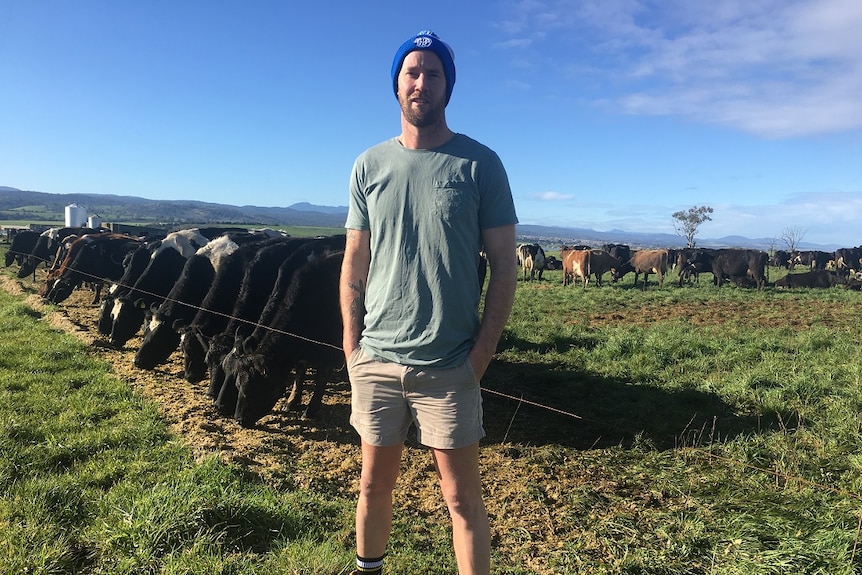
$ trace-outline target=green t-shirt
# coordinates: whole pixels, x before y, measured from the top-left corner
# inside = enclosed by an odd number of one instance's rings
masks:
[[[454,367],[464,362],[473,344],[479,326],[478,307],[481,290],[477,272],[481,248],[481,230],[517,223],[513,200],[505,170],[498,156],[490,149],[464,135],[457,134],[441,147],[430,150],[405,149],[395,137],[367,150],[355,161],[350,182],[350,200],[346,229],[370,230],[372,253],[365,301],[366,313],[360,347],[372,358],[413,366]]]

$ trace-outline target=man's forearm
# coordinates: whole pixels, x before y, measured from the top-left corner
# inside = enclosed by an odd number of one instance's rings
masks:
[[[340,302],[343,327],[343,349],[347,358],[358,345],[364,324],[366,286],[369,261],[368,252],[366,242],[367,238],[364,233],[348,229],[347,242],[341,273],[340,284]]]

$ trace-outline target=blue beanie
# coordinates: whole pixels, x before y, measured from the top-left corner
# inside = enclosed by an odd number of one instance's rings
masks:
[[[433,32],[429,30],[423,30],[403,43],[396,53],[393,62],[391,72],[394,90],[397,98],[398,77],[404,58],[411,52],[417,50],[426,50],[434,52],[439,58],[442,63],[446,82],[446,93],[445,104],[448,104],[455,82],[455,76],[454,53],[449,45],[444,42]]]

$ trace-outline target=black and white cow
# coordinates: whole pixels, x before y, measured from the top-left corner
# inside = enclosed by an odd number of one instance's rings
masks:
[[[242,352],[235,359],[235,384],[239,392],[233,418],[244,427],[251,427],[262,417],[268,414],[284,395],[291,372],[295,370],[294,384],[288,402],[288,409],[295,410],[301,406],[305,371],[308,366],[315,370],[315,385],[313,394],[305,410],[305,417],[314,417],[319,409],[327,382],[331,374],[345,365],[342,349],[342,324],[339,302],[339,278],[343,257],[341,252],[332,254],[306,264],[295,273],[290,286],[269,325],[270,329],[259,340],[254,334],[240,343]]]
[[[188,325],[174,324],[180,333],[180,345],[184,358],[184,376],[187,381],[196,383],[206,378],[207,368],[206,358],[211,340],[226,330],[229,324],[233,325],[231,332],[235,331],[239,321],[257,321],[273,286],[281,263],[298,247],[307,242],[308,238],[292,238],[285,237],[269,240],[252,254],[249,248],[254,246],[243,246],[229,257],[228,261],[218,272],[211,288],[194,317]]]
[[[343,252],[345,245],[345,235],[338,235],[309,240],[293,252],[280,266],[275,281],[272,286],[260,315],[253,324],[240,323],[232,334],[230,325],[221,336],[231,338],[231,349],[221,356],[216,355],[224,350],[212,342],[207,359],[211,380],[208,395],[214,398],[215,407],[224,415],[231,416],[235,411],[238,392],[234,379],[238,373],[235,362],[239,350],[235,343],[244,341],[249,334],[257,341],[261,341],[270,328],[270,324],[278,312],[291,285],[296,272],[306,264],[335,252]]]
[[[146,311],[153,305],[162,303],[182,273],[186,260],[211,240],[196,228],[169,233],[152,252],[146,267],[128,293],[115,299],[111,314],[112,322],[110,336],[111,343],[116,347],[121,347],[138,332],[144,321]]]
[[[133,289],[134,285],[149,263],[153,252],[160,244],[162,237],[148,241],[126,255],[123,261],[123,274],[120,279],[113,283],[101,299],[97,323],[97,328],[99,333],[106,336],[110,335],[113,322],[113,310],[115,302],[121,297],[127,294]]]
[[[180,276],[162,303],[152,309],[144,323],[143,341],[134,358],[134,364],[139,368],[152,369],[157,365],[164,363],[180,343],[180,333],[174,328],[174,323],[186,324],[194,317],[220,271],[241,246],[250,246],[254,251],[268,237],[263,234],[247,233],[229,233],[218,237],[199,249],[194,255],[187,259]]]
[[[546,260],[543,248],[537,244],[520,244],[516,249],[516,254],[519,265],[523,270],[524,280],[529,280],[531,281],[537,277],[541,281],[543,272],[546,268]]]

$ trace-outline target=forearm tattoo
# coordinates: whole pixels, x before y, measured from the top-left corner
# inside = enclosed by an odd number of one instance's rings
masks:
[[[361,326],[364,320],[365,308],[364,304],[365,294],[365,283],[361,278],[355,282],[348,282],[348,286],[355,294],[350,303],[350,316],[354,325]]]

